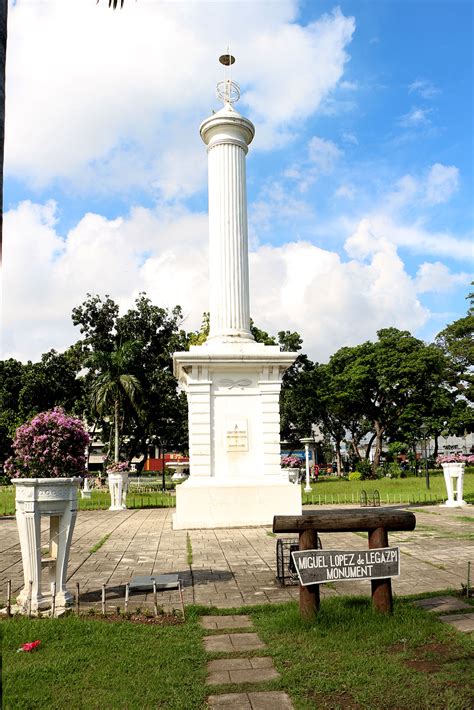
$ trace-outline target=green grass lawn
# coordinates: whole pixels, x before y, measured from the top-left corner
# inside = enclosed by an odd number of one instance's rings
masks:
[[[3,632],[3,706],[5,710],[34,708],[40,710],[86,710],[173,708],[177,710],[191,710],[204,707],[205,689],[205,665],[200,630],[195,619],[184,626],[169,626],[163,627],[133,624],[129,622],[112,623],[84,618],[69,617],[64,619],[14,619],[0,624]],[[16,653],[21,644],[37,639],[41,640],[40,650],[30,653]]]
[[[159,491],[136,491],[132,488],[127,497],[127,508],[154,508],[175,507],[175,497],[168,492],[164,494]],[[78,495],[79,510],[104,510],[110,508],[110,495],[108,491],[104,490],[92,490],[90,499],[83,499]],[[13,486],[0,487],[0,516],[5,515],[13,515],[15,511],[15,491]]]
[[[351,481],[337,478],[311,483],[312,493],[303,493],[303,503],[322,504],[352,503],[359,504],[361,491],[365,490],[368,497],[376,490],[380,493],[381,503],[440,503],[446,500],[447,496],[442,471],[430,472],[430,488],[427,490],[425,478],[421,476],[395,479],[383,478],[374,480],[358,481]],[[466,472],[464,476],[464,498],[467,502],[474,503],[474,472]]]
[[[394,479],[383,478],[375,480],[359,481],[351,481],[334,477],[329,480],[323,480],[311,484],[312,493],[302,492],[304,504],[359,504],[361,491],[365,490],[369,499],[374,490],[378,490],[382,504],[401,503],[440,503],[447,499],[442,472],[437,471],[430,474],[430,490],[427,489],[424,477],[413,477]],[[132,487],[127,497],[127,507],[132,508],[175,507],[175,497],[169,493]],[[106,509],[110,506],[110,494],[105,490],[93,490],[90,499],[83,499],[79,496],[79,510]],[[15,510],[15,492],[13,486],[0,487],[0,515],[13,515]],[[474,503],[474,469],[464,475],[464,498],[467,502]]]
[[[373,612],[369,599],[357,597],[334,597],[324,600],[314,622],[302,622],[296,603],[255,607],[239,610],[252,616],[257,632],[266,645],[265,651],[234,654],[242,656],[269,655],[281,675],[279,679],[258,685],[205,687],[206,661],[224,654],[205,654],[201,638],[206,633],[198,626],[199,613],[216,613],[216,609],[188,608],[186,624],[164,627],[70,617],[58,620],[17,618],[1,622],[0,627],[3,632],[3,682],[5,710],[37,708],[52,710],[143,709],[191,710],[206,708],[205,699],[209,694],[253,690],[285,690],[298,710],[349,708],[415,710],[470,710],[474,704],[474,691],[469,684],[473,650],[473,638],[439,622],[435,616],[416,608],[407,600],[396,599],[393,616]],[[38,651],[30,654],[15,652],[23,643],[37,639],[42,642]]]
[[[367,710],[393,709],[406,710],[436,709],[465,710],[474,706],[474,688],[470,683],[474,647],[472,636],[463,635],[438,621],[435,616],[414,607],[406,600],[396,600],[393,616],[373,612],[369,598],[334,597],[323,601],[315,622],[307,624],[301,620],[296,604],[268,607],[252,613],[258,632],[281,675],[281,685],[289,693],[296,708],[310,710],[317,708],[363,708]]]

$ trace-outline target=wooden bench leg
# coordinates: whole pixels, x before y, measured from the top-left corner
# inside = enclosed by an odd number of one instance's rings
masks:
[[[314,617],[320,606],[320,584],[304,586],[300,585],[299,590],[299,605],[301,618],[310,619]],[[313,529],[309,529],[299,533],[299,550],[314,550],[318,549],[318,538],[317,531]]]
[[[384,578],[386,579],[371,580],[372,596],[372,601],[374,608],[381,612],[388,613],[392,612],[393,606],[391,582],[391,578]],[[388,534],[385,528],[380,527],[373,530],[369,531],[368,535],[369,549],[388,547]]]

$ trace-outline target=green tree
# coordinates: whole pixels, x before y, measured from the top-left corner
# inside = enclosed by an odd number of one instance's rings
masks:
[[[177,392],[177,381],[173,374],[172,355],[174,351],[187,348],[188,338],[180,328],[182,321],[181,311],[178,307],[170,311],[155,306],[145,294],[140,294],[132,308],[120,317],[117,304],[108,296],[103,299],[89,294],[85,302],[73,310],[73,323],[81,328],[83,339],[76,344],[75,349],[84,365],[97,353],[101,353],[101,358],[119,352],[125,343],[135,343],[127,350],[126,369],[121,373],[132,376],[139,385],[139,407],[125,406],[122,416],[122,450],[128,459],[141,455],[145,458],[149,445],[159,443],[181,451],[187,447],[187,406],[185,394]],[[94,377],[90,372],[84,379],[86,388],[94,387]],[[102,416],[102,431],[107,432],[107,422]],[[90,412],[91,419],[95,413]]]
[[[79,369],[78,364],[71,359],[67,353],[58,353],[53,349],[41,356],[41,361],[34,363],[29,362],[23,369],[22,386],[18,396],[19,411],[22,421],[26,421],[41,411],[46,411],[60,405],[67,412],[82,414],[80,404],[82,393],[82,382],[77,377]]]
[[[470,303],[466,316],[457,320],[450,324],[437,335],[435,342],[446,357],[447,369],[446,378],[453,401],[452,406],[445,409],[438,418],[438,435],[443,430],[459,435],[474,431],[474,293],[470,293],[467,297]]]
[[[436,337],[436,343],[450,358],[451,373],[453,377],[453,384],[463,391],[464,396],[472,402],[474,401],[474,376],[473,372],[474,362],[474,293],[470,293],[467,297],[470,303],[467,314],[463,317],[446,326]]]
[[[377,343],[366,343],[359,347],[358,355],[348,369],[348,374],[354,377],[361,394],[361,406],[366,417],[371,421],[375,437],[375,447],[373,468],[375,472],[380,461],[383,437],[388,434],[394,439],[410,442],[413,447],[420,438],[422,421],[430,414],[433,397],[436,392],[443,384],[445,372],[445,361],[437,346],[427,345],[407,332],[393,328],[379,330]]]
[[[20,393],[22,389],[23,374],[25,367],[22,363],[11,358],[6,360],[0,361],[0,462],[3,463],[12,453],[11,447],[15,430],[22,422],[18,405]]]
[[[107,417],[112,412],[114,427],[114,461],[118,464],[120,457],[120,434],[122,430],[127,407],[131,405],[138,414],[137,397],[142,388],[137,377],[128,371],[130,359],[137,344],[131,340],[117,347],[114,351],[95,351],[86,362],[86,366],[90,366],[93,376],[91,391],[91,397],[92,411],[103,417]]]

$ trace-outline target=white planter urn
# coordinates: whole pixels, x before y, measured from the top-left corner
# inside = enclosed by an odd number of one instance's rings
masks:
[[[90,499],[91,497],[91,490],[89,484],[89,479],[87,475],[84,479],[83,487],[81,491],[81,498],[84,499]]]
[[[126,497],[128,489],[128,471],[121,472],[108,472],[108,482],[111,499],[111,505],[109,509],[113,511],[124,510],[126,509]]]
[[[64,608],[72,603],[73,595],[66,590],[67,567],[73,531],[77,513],[77,496],[81,478],[19,478],[12,481],[16,491],[16,517],[19,534],[25,585],[17,598],[18,610],[22,613],[29,611],[30,605],[32,613],[49,608],[52,602],[51,593],[54,582],[56,586],[56,608]],[[48,545],[48,556],[42,556],[41,527],[41,517],[49,517]],[[45,594],[42,577],[42,568],[48,568],[49,572],[48,578],[49,586]]]
[[[443,470],[448,499],[443,505],[449,507],[462,507],[467,505],[466,501],[463,500],[463,483],[465,463],[461,462],[452,462],[450,463],[441,463]],[[456,499],[454,496],[454,488],[456,485]]]

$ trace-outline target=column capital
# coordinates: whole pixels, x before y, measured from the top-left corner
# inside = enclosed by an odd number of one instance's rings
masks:
[[[252,142],[255,132],[255,128],[251,121],[237,112],[229,105],[225,105],[224,108],[210,116],[201,123],[200,130],[200,134],[203,141],[207,145],[209,150],[217,143],[236,143],[247,152],[247,146]]]

